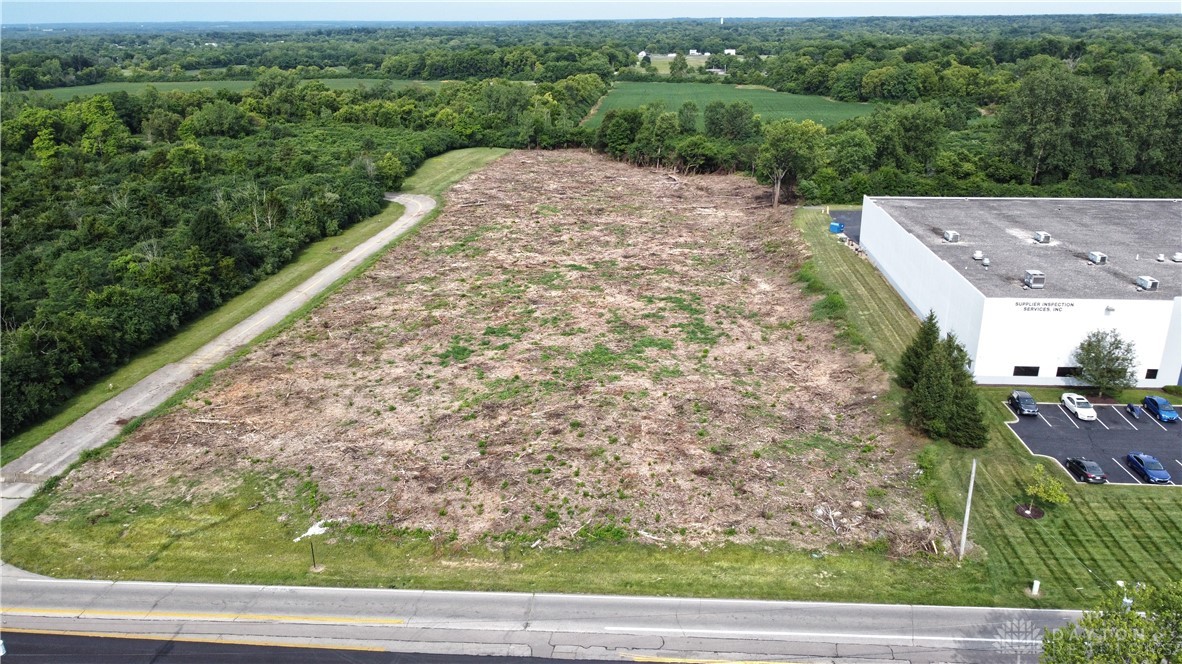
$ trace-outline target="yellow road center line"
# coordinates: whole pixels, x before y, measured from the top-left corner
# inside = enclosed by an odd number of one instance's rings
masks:
[[[775,660],[775,663],[765,659],[685,659],[674,657],[661,657],[645,655],[631,655],[632,662],[658,662],[668,664],[794,664],[783,660]]]
[[[98,632],[53,630],[14,628],[5,628],[4,632],[13,633],[85,637],[196,643],[209,643],[250,646],[315,649],[353,651],[384,652],[383,648],[368,646],[346,646],[327,644],[296,644],[278,641],[228,639],[219,637],[190,637],[102,633]]]
[[[63,609],[23,607],[3,607],[0,612],[5,615],[48,616],[67,616],[83,618],[99,618],[103,617],[122,618],[131,617],[149,620],[156,619],[190,619],[194,620],[276,622],[352,624],[400,625],[405,623],[403,619],[370,617],[344,617],[234,613],[209,613],[121,610]]]

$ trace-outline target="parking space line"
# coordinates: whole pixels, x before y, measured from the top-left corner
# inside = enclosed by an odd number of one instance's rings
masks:
[[[1119,408],[1113,406],[1112,408],[1114,412],[1115,412],[1123,419],[1135,430],[1139,430],[1130,420],[1121,413]]]
[[[1095,421],[1099,422],[1106,430],[1110,430],[1110,428],[1100,419],[1099,414],[1097,411],[1097,416]]]
[[[1160,423],[1157,419],[1147,412],[1146,413],[1149,417],[1150,420],[1156,424],[1161,428],[1164,430],[1169,430],[1164,425]]]
[[[1136,475],[1135,475],[1126,468],[1124,464],[1117,460],[1116,458],[1110,457],[1123,471],[1132,478],[1133,478],[1135,482],[1139,484],[1143,484]]]
[[[1059,408],[1073,425],[1078,429],[1080,428],[1078,424],[1074,422],[1073,417],[1060,403]]]
[[[1182,460],[1175,459],[1175,462],[1182,466]]]
[[[1045,423],[1046,423],[1048,427],[1053,427],[1047,419],[1043,416],[1041,412],[1036,415]]]

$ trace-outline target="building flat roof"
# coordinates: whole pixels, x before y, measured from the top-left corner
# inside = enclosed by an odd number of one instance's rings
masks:
[[[1182,296],[1182,262],[1173,262],[1173,254],[1182,251],[1182,201],[1158,199],[1081,199],[868,197],[943,260],[953,266],[987,297],[1100,299],[1107,298],[1162,300]],[[1023,279],[1027,269],[1045,273],[1045,288],[1023,290]],[[1160,282],[1156,291],[1137,291],[1136,280],[1144,274]],[[1089,251],[1107,254],[1107,264],[1097,266],[1088,261]],[[978,249],[991,261],[988,270],[971,257]],[[954,229],[961,236],[956,244],[944,241],[943,232]],[[1044,244],[1034,240],[1035,232],[1049,232],[1052,241]],[[1158,254],[1164,254],[1165,262],[1157,262]]]

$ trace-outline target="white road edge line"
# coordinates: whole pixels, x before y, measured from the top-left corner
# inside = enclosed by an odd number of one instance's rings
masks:
[[[1074,416],[1069,413],[1060,403],[1059,408],[1065,415],[1068,419],[1070,423],[1078,429],[1080,428],[1078,424],[1073,420]]]
[[[1139,484],[1144,484],[1135,475],[1128,470],[1124,464],[1113,457],[1110,457],[1118,466]]]
[[[732,636],[796,637],[817,638],[870,639],[900,641],[941,641],[964,642],[1042,644],[1042,639],[1017,639],[953,636],[924,636],[900,634],[869,634],[830,632],[757,631],[738,630],[688,629],[679,627],[657,628],[605,626],[603,631],[617,633],[632,633],[643,632],[648,633]]]
[[[621,596],[603,595],[575,595],[567,593],[546,593],[491,591],[446,591],[376,588],[352,588],[321,586],[297,586],[141,581],[87,580],[13,576],[4,578],[5,583],[105,584],[121,587],[126,586],[154,587],[167,589],[171,592],[193,588],[210,588],[268,593],[298,591],[347,592],[383,593],[392,595],[434,597],[448,596],[469,597],[473,596],[538,597],[550,599],[559,598],[593,599],[614,602],[621,600]],[[830,607],[834,606],[863,607],[889,611],[912,611],[915,606],[903,604],[895,605],[852,602],[782,601],[729,598],[715,598],[704,600],[695,598],[690,601],[714,604],[737,604],[766,606],[772,608]],[[1083,614],[1079,611],[1067,609],[956,606],[952,605],[922,605],[922,608],[950,608],[959,610],[988,612],[1005,611],[1064,614],[1071,614],[1075,620]],[[686,597],[640,596],[647,601],[678,603],[687,601]]]
[[[1123,419],[1135,430],[1139,430],[1130,420],[1121,413],[1119,408],[1113,405],[1113,410]]]

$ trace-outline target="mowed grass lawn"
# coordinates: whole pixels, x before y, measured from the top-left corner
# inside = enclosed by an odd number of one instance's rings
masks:
[[[928,498],[939,505],[948,522],[958,526],[963,513],[972,461],[975,457],[979,464],[970,525],[970,539],[981,547],[968,553],[968,560],[984,565],[998,601],[1021,604],[1022,592],[1035,579],[1041,580],[1044,606],[1088,606],[1117,580],[1151,582],[1182,578],[1182,488],[1123,485],[1079,485],[1065,481],[1071,504],[1047,509],[1046,518],[1031,521],[1015,515],[1014,507],[1025,498],[1025,488],[1036,463],[1045,463],[1053,476],[1064,477],[1050,461],[1033,458],[1005,424],[1013,418],[1003,403],[1011,387],[981,387],[980,392],[991,433],[989,445],[983,450],[966,450],[941,442],[931,444],[920,457],[921,466],[930,474]],[[833,239],[827,231],[829,217],[818,210],[798,210],[795,221],[810,244],[820,276],[846,298],[850,317],[875,353],[890,364],[896,360],[918,327],[918,321],[873,266]],[[1039,401],[1057,401],[1061,388],[1027,388]],[[1139,401],[1145,390],[1130,390],[1117,401]]]
[[[610,110],[636,108],[657,101],[663,102],[668,110],[676,111],[687,101],[693,101],[699,108],[699,128],[702,128],[701,112],[708,103],[717,100],[730,103],[746,100],[765,121],[787,118],[798,121],[809,119],[830,126],[843,120],[871,113],[874,105],[831,101],[823,97],[798,95],[778,92],[766,88],[704,83],[652,83],[623,81],[615,83],[601,103],[596,113],[585,121],[586,126],[598,127],[604,115]]]
[[[405,181],[402,188],[404,192],[439,196],[462,178],[509,152],[506,148],[466,148],[452,151],[440,156],[426,161],[410,176]]]
[[[223,90],[241,92],[253,86],[256,81],[248,80],[212,80],[214,81],[142,82],[106,82],[92,85],[56,88],[34,91],[39,94],[46,94],[58,100],[69,100],[76,96],[87,96],[97,94],[124,91],[132,94],[141,92],[151,85],[161,92],[175,90],[188,92],[202,89]],[[319,79],[328,88],[334,90],[351,89],[359,87],[372,87],[382,82],[381,79],[337,78]],[[397,79],[387,81],[397,89],[419,84],[431,87],[439,87],[440,81],[427,81],[423,82]]]
[[[185,326],[172,338],[142,353],[121,369],[96,381],[93,385],[70,400],[56,416],[7,440],[0,449],[0,462],[6,464],[70,424],[100,404],[117,395],[166,364],[179,361],[307,279],[400,217],[403,212],[402,205],[389,204],[382,212],[353,226],[337,236],[326,238],[305,248],[294,262],[205,316]],[[453,151],[428,160],[404,183],[403,192],[438,195],[461,178],[504,154],[507,150],[495,148],[474,148]]]

